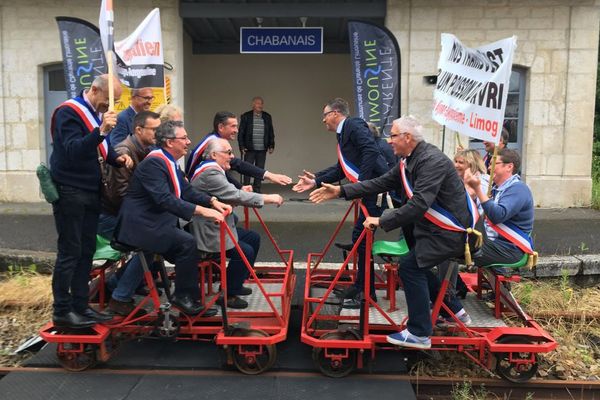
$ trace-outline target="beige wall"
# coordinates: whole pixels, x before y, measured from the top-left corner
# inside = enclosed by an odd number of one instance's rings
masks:
[[[40,201],[38,182],[34,172],[37,165],[45,159],[44,134],[43,67],[62,60],[56,16],[70,16],[84,19],[96,25],[98,20],[100,1],[78,0],[0,0],[0,196],[0,201]],[[130,34],[154,7],[160,7],[163,40],[166,60],[182,66],[182,29],[177,7],[178,2],[173,0],[120,0],[115,3],[115,39],[119,40]],[[175,75],[173,79],[173,101],[180,100],[182,81]]]
[[[267,157],[266,169],[286,174],[294,178],[305,168],[315,171],[331,165],[336,161],[335,148],[335,133],[327,132],[321,120],[323,105],[328,99],[339,96],[352,101],[351,71],[348,55],[191,55],[187,52],[185,67],[185,119],[187,130],[195,143],[212,129],[212,120],[216,111],[227,110],[239,115],[251,109],[251,98],[257,94],[265,99],[265,110],[273,115],[275,134],[275,152]],[[239,149],[236,143],[233,150],[239,155]]]
[[[422,76],[436,74],[440,45],[440,34],[444,32],[454,33],[466,45],[476,47],[485,43],[516,35],[519,40],[513,63],[527,68],[527,79],[523,154],[525,179],[532,188],[537,207],[564,207],[588,205],[591,197],[591,157],[598,41],[599,2],[591,0],[455,0],[442,2],[430,0],[388,0],[387,26],[397,37],[404,56],[402,62],[403,102],[403,111],[419,115],[427,121],[429,140],[439,145],[441,128],[431,120],[432,87],[423,85]],[[451,144],[446,143],[449,154],[454,147],[453,135],[449,134]]]

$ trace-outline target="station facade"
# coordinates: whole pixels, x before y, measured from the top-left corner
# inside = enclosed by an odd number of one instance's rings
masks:
[[[426,125],[426,140],[440,147],[451,157],[457,144],[456,135],[431,120],[432,93],[435,87],[428,78],[437,74],[441,32],[453,33],[467,46],[475,47],[514,35],[517,40],[505,122],[511,126],[511,146],[520,150],[523,158],[522,176],[532,189],[537,207],[575,207],[589,205],[591,196],[591,166],[598,49],[600,0],[449,0],[442,2],[430,0],[352,0],[343,3],[322,1],[264,3],[179,0],[114,0],[115,38],[119,40],[130,34],[154,7],[160,8],[165,61],[173,68],[165,72],[171,80],[171,101],[183,108],[186,128],[193,141],[197,141],[212,129],[212,117],[217,110],[230,110],[238,115],[250,109],[251,98],[260,94],[265,100],[265,109],[273,116],[275,131],[275,152],[267,157],[267,169],[295,177],[303,169],[318,170],[335,162],[335,135],[326,131],[321,121],[322,105],[332,97],[344,97],[352,103],[352,78],[346,24],[349,19],[368,19],[383,24],[396,36],[401,52],[401,113],[417,115]],[[55,16],[77,17],[97,24],[100,1],[57,0],[0,0],[0,201],[27,202],[41,201],[35,169],[40,162],[46,162],[50,153],[49,118],[55,106],[65,99],[60,43]],[[324,54],[239,54],[239,26],[303,26],[324,26]]]

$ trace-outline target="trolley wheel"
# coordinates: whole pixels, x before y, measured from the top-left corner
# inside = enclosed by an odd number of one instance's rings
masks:
[[[313,360],[318,369],[326,376],[336,378],[345,377],[353,371],[356,365],[359,353],[357,349],[335,348],[331,348],[327,349],[315,347],[312,354]],[[343,331],[332,331],[324,334],[320,337],[320,340],[354,340],[359,339],[355,333],[351,331],[341,332]],[[342,357],[334,357],[339,354]]]
[[[96,347],[92,345],[85,345],[83,352],[69,351],[73,348],[76,348],[80,345],[67,343],[64,347],[66,351],[57,350],[57,357],[60,365],[65,369],[72,372],[78,372],[83,371],[96,365],[97,360],[96,353]]]
[[[497,360],[496,367],[496,372],[503,378],[511,382],[518,383],[525,382],[534,377],[538,369],[537,356],[533,353],[534,362],[532,363],[522,364],[513,360],[527,360],[531,359],[532,355],[530,352],[514,352],[512,353],[497,353],[495,356]],[[532,340],[526,337],[513,335],[503,337],[498,341],[499,343],[516,344],[529,344],[534,343]]]
[[[230,347],[234,364],[239,371],[245,374],[252,375],[257,375],[269,369],[274,363],[276,359],[277,353],[275,345],[232,345]],[[246,337],[268,337],[269,334],[261,330],[240,328],[233,331],[231,336]]]

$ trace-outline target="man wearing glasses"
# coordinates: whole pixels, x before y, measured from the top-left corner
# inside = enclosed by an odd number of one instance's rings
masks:
[[[154,99],[152,88],[140,88],[138,89],[132,89],[132,93],[130,101],[130,106],[119,114],[117,120],[117,124],[111,133],[110,138],[111,144],[115,146],[123,141],[127,137],[134,133],[133,121],[136,114],[142,111],[149,111]]]
[[[337,182],[346,177],[351,183],[374,178],[384,174],[388,169],[386,161],[377,146],[366,122],[359,118],[349,118],[349,105],[343,98],[335,98],[327,103],[323,109],[322,120],[329,132],[336,132],[338,145],[337,152],[339,161],[331,167],[318,172],[314,175],[305,173],[292,189],[297,192],[302,192],[317,187],[321,187],[321,183],[328,183]],[[343,295],[344,299],[343,308],[360,308],[360,295],[364,292],[365,258],[366,243],[364,239],[358,247],[358,274],[355,284],[349,287]],[[365,196],[362,200],[370,216],[379,216],[381,212],[380,208],[376,206],[376,193]],[[364,217],[362,210],[351,234],[353,243],[357,240],[363,229]],[[371,298],[376,301],[374,286],[374,274],[371,273],[370,278]]]
[[[203,305],[199,302],[200,296],[198,284],[198,256],[194,237],[178,227],[178,217],[188,221],[195,215],[204,217],[216,222],[224,221],[223,211],[227,210],[231,211],[231,206],[222,203],[215,198],[193,188],[188,182],[176,162],[185,155],[191,143],[181,121],[165,121],[156,132],[156,144],[158,149],[151,151],[137,167],[129,183],[129,188],[122,205],[118,219],[119,226],[115,232],[116,239],[125,244],[143,249],[147,259],[151,260],[151,254],[156,253],[163,255],[166,260],[175,264],[176,277],[173,303],[182,313],[196,315],[203,311]],[[205,310],[204,316],[214,315],[216,310]]]

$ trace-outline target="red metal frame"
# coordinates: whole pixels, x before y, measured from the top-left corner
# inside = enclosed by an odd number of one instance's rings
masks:
[[[324,356],[330,359],[333,366],[339,359],[348,358],[348,351],[331,353],[328,349],[358,349],[362,352],[366,350],[371,350],[371,358],[375,357],[376,350],[394,350],[399,349],[387,343],[386,335],[406,328],[406,319],[397,324],[375,301],[371,300],[369,286],[370,268],[365,268],[365,303],[363,311],[362,331],[359,338],[326,340],[320,338],[333,330],[317,329],[314,325],[315,321],[354,321],[360,328],[361,322],[357,316],[324,315],[319,314],[326,301],[336,285],[343,285],[349,282],[340,282],[340,278],[346,274],[345,268],[355,256],[360,241],[366,240],[366,265],[369,265],[373,236],[370,230],[364,230],[339,269],[319,269],[319,264],[326,254],[351,210],[360,207],[366,212],[361,203],[355,200],[347,211],[322,252],[308,254],[301,333],[301,341],[317,349],[324,349]],[[496,353],[509,353],[509,359],[519,365],[535,363],[535,354],[549,352],[557,347],[556,341],[538,324],[525,313],[503,286],[503,281],[516,281],[516,278],[497,277],[493,285],[495,292],[495,318],[501,318],[503,313],[511,313],[520,318],[523,327],[503,327],[489,328],[464,325],[443,302],[448,285],[449,273],[442,282],[440,292],[433,305],[431,318],[434,328],[440,310],[444,309],[455,321],[456,326],[440,334],[438,329],[434,329],[434,334],[431,338],[432,350],[460,352],[475,363],[488,370],[492,369]],[[391,312],[396,309],[392,293],[395,289],[396,279],[389,280],[395,271],[391,268],[387,268],[388,283],[382,286],[388,288]],[[376,309],[390,325],[369,324],[369,313]],[[310,296],[312,286],[328,284],[325,294],[320,297]],[[501,339],[507,336],[518,336],[528,339],[529,343],[502,343]],[[481,282],[474,274],[460,274],[470,283]],[[529,359],[514,358],[512,354],[521,352],[530,354]],[[358,357],[357,367],[361,367],[362,357]],[[481,289],[477,287],[471,288],[476,291]],[[317,305],[311,313],[313,304]],[[401,350],[411,350],[409,347]]]
[[[226,346],[235,346],[239,354],[250,359],[265,351],[265,346],[274,345],[286,339],[291,309],[291,301],[296,281],[296,277],[293,270],[293,250],[281,250],[257,210],[253,209],[258,220],[282,261],[281,265],[273,266],[261,266],[257,264],[253,268],[243,253],[232,232],[225,222],[220,224],[220,261],[204,261],[199,264],[202,299],[206,310],[196,316],[190,316],[180,313],[178,318],[179,328],[176,340],[193,340],[216,341],[217,345]],[[151,334],[154,330],[160,310],[161,302],[151,272],[146,268],[144,272],[144,278],[150,293],[140,300],[134,311],[125,317],[118,317],[104,325],[96,324],[88,334],[65,333],[56,330],[50,322],[39,332],[44,340],[59,344],[59,353],[63,343],[76,344],[91,344],[98,345],[99,361],[107,361],[110,355],[104,343],[109,336],[120,337],[124,334],[128,337],[134,338]],[[222,316],[207,317],[203,316],[207,309],[216,304],[220,294],[226,299],[226,267],[227,263],[225,241],[226,234],[231,238],[250,274],[249,282],[254,283],[270,307],[267,311],[227,311],[228,326],[242,326],[247,329],[263,331],[266,336],[230,336],[230,332],[223,326],[224,322]],[[215,294],[212,287],[212,267],[219,268],[222,290]],[[269,283],[281,283],[281,289],[270,293],[265,286]],[[148,304],[152,304],[151,311],[141,315],[137,313]],[[75,353],[84,351],[83,345],[67,350]],[[281,308],[275,307],[274,298],[281,298]],[[245,207],[245,227],[249,225],[248,211]],[[205,270],[209,271],[209,278],[205,279]],[[243,346],[253,346],[252,350]]]

